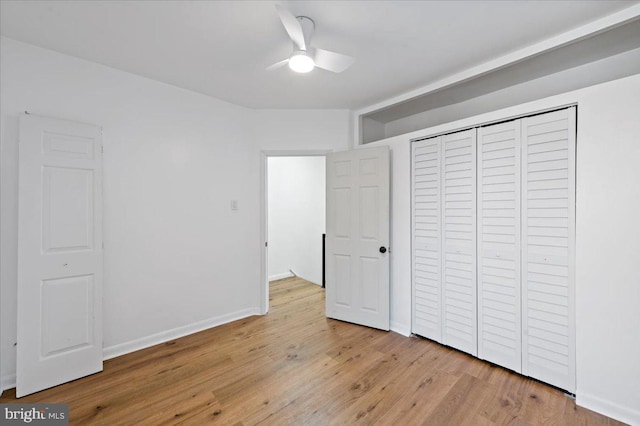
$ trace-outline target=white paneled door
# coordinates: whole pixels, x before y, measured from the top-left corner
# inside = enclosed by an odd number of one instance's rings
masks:
[[[19,157],[18,325],[17,368],[17,397],[22,396],[97,372],[102,371],[102,264],[102,174],[101,129],[95,126],[23,114],[20,118]]]
[[[327,317],[385,330],[389,328],[389,147],[378,147],[327,154],[326,273],[326,313]]]

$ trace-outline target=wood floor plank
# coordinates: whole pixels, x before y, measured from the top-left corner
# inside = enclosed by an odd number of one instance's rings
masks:
[[[369,392],[333,419],[338,424],[348,424],[367,423],[373,419],[379,419],[392,410],[394,406],[402,405],[401,398],[406,398],[408,393],[416,386],[424,386],[429,379],[416,374],[416,370],[426,373],[429,369],[420,369],[418,365],[425,365],[425,355],[432,347],[421,345],[413,339],[404,339],[401,345],[394,346],[392,355],[398,363],[388,363],[388,367],[373,385]],[[403,359],[397,357],[396,353],[409,355]],[[423,351],[416,351],[414,345],[419,345]]]
[[[463,374],[456,382],[429,416],[424,421],[425,424],[441,424],[470,425],[476,424],[481,416],[480,411],[487,400],[495,398],[495,388],[469,374]]]
[[[295,277],[270,283],[270,313],[240,320],[106,361],[103,372],[16,400],[14,390],[4,391],[0,403],[32,402],[69,403],[71,425],[236,425],[337,424],[416,425],[420,424],[521,425],[553,424],[564,425],[617,425],[621,423],[577,406],[559,390],[422,338],[412,338],[329,319],[324,316],[324,289]]]
[[[455,376],[440,370],[435,369],[431,371],[419,372],[414,372],[413,378],[406,381],[406,393],[398,403],[393,405],[386,413],[382,414],[379,423],[385,425],[391,425],[404,424],[413,425],[422,424],[428,416],[443,399],[447,393],[455,384],[459,378]],[[403,386],[399,386],[398,391],[403,393]]]

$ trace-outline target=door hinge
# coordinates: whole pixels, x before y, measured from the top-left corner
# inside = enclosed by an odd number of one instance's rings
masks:
[[[104,147],[102,144],[100,149],[102,154],[104,153]]]
[[[265,242],[265,247],[268,247],[268,242]]]

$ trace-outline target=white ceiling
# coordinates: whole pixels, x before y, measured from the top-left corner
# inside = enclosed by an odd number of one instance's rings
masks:
[[[317,23],[312,45],[354,56],[357,63],[340,75],[317,69],[308,74],[294,74],[287,67],[267,73],[265,67],[289,56],[292,45],[279,20],[272,1],[19,1],[1,0],[0,5],[2,35],[113,67],[252,108],[361,108],[420,87],[634,5],[639,1],[353,1],[278,1],[296,14],[310,17]]]

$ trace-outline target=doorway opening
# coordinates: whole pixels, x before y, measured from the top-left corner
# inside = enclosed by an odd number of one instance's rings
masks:
[[[321,287],[324,279],[323,260],[323,236],[325,232],[325,204],[326,200],[325,151],[321,152],[288,151],[263,153],[263,236],[264,246],[262,263],[263,283],[262,313],[269,311],[269,296],[270,282],[293,278],[298,278]]]

